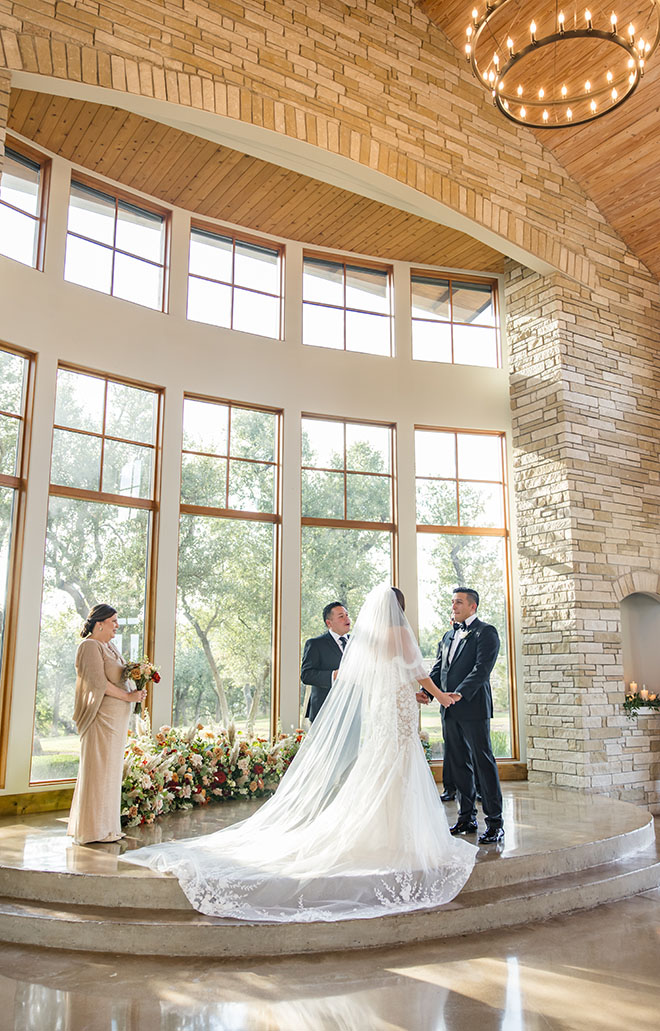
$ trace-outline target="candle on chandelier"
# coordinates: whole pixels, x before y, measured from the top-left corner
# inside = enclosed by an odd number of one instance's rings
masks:
[[[612,32],[616,32],[617,28],[617,17],[614,11],[611,15],[610,21],[611,21]]]
[[[537,27],[535,21],[532,21],[530,25],[530,33],[532,42],[536,42],[536,37],[535,35]]]
[[[587,23],[587,27],[590,31],[592,28],[592,17],[591,13],[589,9],[585,9],[585,19]]]
[[[563,12],[559,12],[558,17],[558,24],[560,33],[564,33],[564,25],[565,17]]]

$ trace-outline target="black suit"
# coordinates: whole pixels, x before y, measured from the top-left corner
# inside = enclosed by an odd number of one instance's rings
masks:
[[[329,631],[321,635],[307,640],[305,644],[301,669],[301,679],[304,684],[311,686],[311,692],[305,716],[313,722],[328,694],[333,682],[332,673],[339,668],[343,653],[341,647],[334,639]]]
[[[450,665],[448,658],[455,632],[451,630],[444,635],[439,650],[440,654],[429,674],[435,685],[445,692],[459,692],[462,699],[443,711],[443,726],[446,746],[450,759],[450,770],[460,798],[459,822],[476,819],[475,793],[475,765],[481,787],[482,804],[488,827],[502,827],[502,799],[498,773],[490,741],[490,720],[493,714],[493,703],[489,677],[499,653],[500,644],[497,629],[476,618],[468,627],[468,635],[460,642]]]

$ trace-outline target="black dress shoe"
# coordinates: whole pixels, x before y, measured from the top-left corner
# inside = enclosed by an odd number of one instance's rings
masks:
[[[459,821],[456,824],[450,827],[450,833],[453,835],[467,834],[476,833],[478,829],[477,823],[472,821]]]
[[[479,836],[478,841],[481,844],[487,844],[499,842],[504,839],[504,829],[501,827],[487,827],[486,831],[481,835]]]
[[[456,800],[456,792],[445,791],[441,794],[440,798],[442,802],[448,802]]]

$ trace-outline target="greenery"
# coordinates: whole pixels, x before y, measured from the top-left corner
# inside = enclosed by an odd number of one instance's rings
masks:
[[[656,697],[646,699],[642,699],[639,694],[625,696],[623,707],[628,719],[633,720],[637,718],[640,710],[648,710],[660,712],[660,698]]]

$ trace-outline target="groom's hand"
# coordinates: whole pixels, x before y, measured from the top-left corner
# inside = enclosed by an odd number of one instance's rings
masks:
[[[420,691],[416,693],[416,699],[420,704],[424,705],[428,705],[431,699],[425,691]]]

